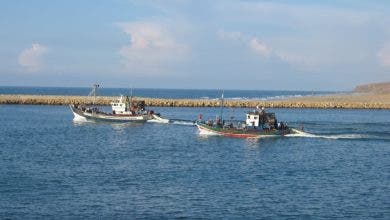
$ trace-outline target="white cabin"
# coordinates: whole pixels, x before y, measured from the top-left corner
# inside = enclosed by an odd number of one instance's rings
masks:
[[[122,94],[121,97],[118,99],[111,102],[111,103],[113,114],[132,114],[131,110],[130,112],[129,109],[129,102]]]
[[[246,115],[246,125],[249,126],[253,126],[258,127],[260,124],[260,115],[261,113],[257,111],[253,111],[255,112],[248,112]]]

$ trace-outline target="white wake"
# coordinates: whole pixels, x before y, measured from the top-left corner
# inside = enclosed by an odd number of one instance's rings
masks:
[[[88,120],[84,117],[81,116],[77,114],[74,114],[73,122],[79,123],[82,122],[83,123],[84,122],[88,122]]]
[[[193,126],[195,125],[194,122],[188,120],[172,119],[163,118],[156,115],[153,115],[153,119],[148,120],[147,122],[156,123],[168,124],[183,125]]]
[[[292,130],[297,133],[284,135],[287,137],[302,137],[315,138],[334,139],[355,139],[366,138],[366,136],[365,135],[357,134],[344,134],[326,135],[318,135],[305,132],[295,129]]]
[[[158,123],[168,124],[170,121],[169,119],[166,119],[158,116],[154,114],[153,117],[153,119],[147,120],[147,122]]]
[[[182,121],[178,120],[174,120],[170,123],[178,125],[183,125],[194,126],[195,125],[194,122],[190,121]]]

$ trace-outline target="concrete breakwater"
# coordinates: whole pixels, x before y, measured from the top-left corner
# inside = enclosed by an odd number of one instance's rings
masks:
[[[387,95],[385,101],[380,98],[375,99],[368,97],[359,98],[359,96],[355,96],[351,99],[350,96],[324,96],[323,98],[319,97],[312,97],[297,98],[285,100],[264,101],[254,100],[225,100],[224,105],[227,107],[250,107],[263,106],[267,108],[338,108],[361,109],[390,109],[390,104]],[[58,105],[81,104],[93,104],[93,98],[85,96],[68,96],[46,95],[0,95],[0,104],[18,104],[41,105]],[[201,99],[168,99],[146,98],[140,98],[136,97],[135,100],[145,100],[146,106],[178,107],[216,107],[220,106],[220,102],[217,100]],[[99,96],[96,99],[96,105],[109,105],[111,101],[119,97]]]

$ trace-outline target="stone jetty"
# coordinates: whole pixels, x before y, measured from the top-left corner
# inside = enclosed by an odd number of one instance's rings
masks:
[[[250,107],[263,106],[267,108],[336,108],[359,109],[390,109],[390,94],[381,95],[369,94],[361,94],[359,95],[347,95],[325,96],[312,96],[282,100],[265,101],[255,100],[225,100],[224,105],[227,107]],[[94,100],[90,97],[82,96],[68,96],[46,95],[0,95],[0,104],[15,104],[38,105],[58,105],[81,104],[92,104]],[[217,100],[201,99],[170,99],[142,98],[136,97],[135,100],[145,100],[146,106],[179,107],[216,107],[220,106],[220,102]],[[119,97],[99,96],[96,99],[96,105],[109,105],[111,100],[117,99]]]

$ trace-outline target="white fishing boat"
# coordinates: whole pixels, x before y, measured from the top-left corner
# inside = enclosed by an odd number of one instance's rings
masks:
[[[112,110],[111,112],[106,112],[102,111],[95,105],[96,101],[96,91],[99,85],[95,84],[89,96],[93,96],[93,106],[77,105],[69,105],[72,111],[76,120],[89,120],[98,121],[121,122],[144,122],[148,120],[154,119],[155,115],[158,117],[153,111],[147,111],[145,108],[145,102],[132,100],[132,94],[130,97],[121,95],[120,98],[115,100],[110,103]]]

